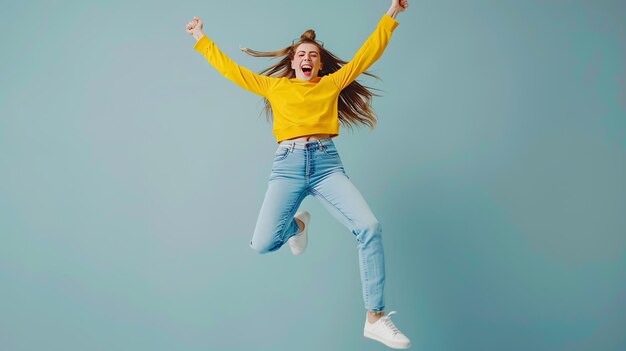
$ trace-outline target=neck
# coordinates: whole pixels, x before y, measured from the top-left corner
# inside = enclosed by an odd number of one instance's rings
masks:
[[[320,81],[318,80],[322,79],[318,76],[310,78],[304,79],[303,79],[296,77],[295,77],[291,79],[295,79],[299,81],[306,82],[311,82],[315,83]]]

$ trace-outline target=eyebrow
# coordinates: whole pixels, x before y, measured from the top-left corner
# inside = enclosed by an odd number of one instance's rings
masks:
[[[301,53],[305,53],[308,51],[302,50],[300,50],[295,53],[297,54]],[[311,50],[313,51],[309,51],[307,52],[314,53],[320,54],[319,53],[319,52],[315,50]]]

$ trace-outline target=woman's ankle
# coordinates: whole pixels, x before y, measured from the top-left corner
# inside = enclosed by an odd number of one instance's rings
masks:
[[[299,229],[297,233],[301,233],[304,229],[305,224],[299,219],[297,218],[295,218],[296,221]]]
[[[367,314],[367,319],[369,323],[374,323],[378,320],[384,316],[384,311],[368,311]]]

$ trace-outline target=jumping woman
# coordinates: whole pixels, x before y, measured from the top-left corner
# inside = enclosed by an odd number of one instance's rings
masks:
[[[389,10],[384,14],[373,32],[349,62],[342,61],[323,47],[323,43],[315,40],[315,31],[309,30],[301,35],[300,40],[281,50],[273,52],[261,52],[243,48],[244,52],[256,57],[280,57],[281,61],[258,74],[237,64],[222,52],[203,32],[203,22],[197,17],[187,24],[186,31],[197,40],[194,49],[202,54],[215,69],[241,87],[264,98],[267,117],[273,117],[273,129],[278,145],[265,196],[250,244],[251,248],[260,253],[274,252],[288,242],[292,254],[299,255],[304,251],[308,241],[307,236],[311,215],[306,211],[297,211],[304,198],[310,194],[318,199],[332,215],[352,231],[357,240],[362,293],[366,310],[364,336],[394,348],[402,349],[410,347],[410,341],[389,318],[395,311],[385,315],[383,292],[385,276],[381,226],[360,193],[347,177],[332,138],[338,136],[340,123],[346,126],[363,124],[373,128],[377,120],[371,106],[372,93],[356,81],[357,77],[365,72],[383,53],[398,23],[394,18],[408,7],[408,0],[392,0]]]

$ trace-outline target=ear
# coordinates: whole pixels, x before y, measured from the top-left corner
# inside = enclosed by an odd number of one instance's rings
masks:
[[[291,68],[295,70],[294,64],[294,60],[292,58],[291,63]]]

